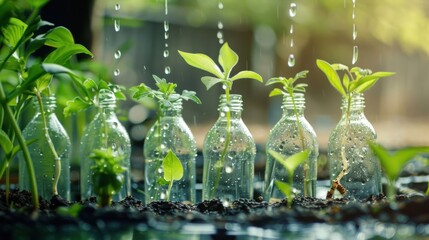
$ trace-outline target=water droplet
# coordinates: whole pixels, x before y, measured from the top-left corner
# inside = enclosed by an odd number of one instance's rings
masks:
[[[164,50],[163,54],[164,58],[167,58],[169,55],[169,51],[168,50]]]
[[[169,37],[169,33],[167,32],[164,33],[164,38],[167,40]]]
[[[147,69],[145,65],[143,66],[144,70],[148,70]]]
[[[222,39],[223,38],[223,34],[222,31],[218,31],[217,33],[217,37],[218,39]]]
[[[295,58],[293,54],[290,54],[288,58],[288,66],[291,67],[295,66]]]
[[[225,138],[223,137],[222,137],[218,140],[222,143],[225,142]]]
[[[290,6],[289,12],[289,16],[293,18],[294,17],[296,16],[296,5],[295,3],[291,3]]]
[[[223,90],[226,90],[227,89],[227,85],[223,84],[222,86]]]
[[[290,43],[290,47],[293,48],[294,46],[294,42],[293,38],[291,38]]]
[[[114,58],[117,59],[121,58],[121,52],[122,51],[118,50],[114,53]]]
[[[219,2],[218,5],[218,7],[220,10],[224,8],[224,6],[222,2]]]
[[[353,40],[356,40],[357,36],[357,33],[356,24],[353,24],[353,32],[352,37],[353,35]]]
[[[294,33],[294,26],[295,25],[291,24],[290,28],[290,32],[289,30],[290,34],[292,34]]]
[[[225,169],[226,174],[227,173],[231,173],[233,169],[229,166],[226,166]]]
[[[169,128],[169,124],[167,123],[163,125],[163,129],[166,130],[170,129]]]
[[[169,31],[169,22],[168,21],[164,21],[164,29],[165,31]]]
[[[168,46],[168,43],[165,43],[165,48],[168,48],[169,44]]]
[[[114,72],[114,76],[119,76],[120,74],[120,70],[119,69],[115,69]]]
[[[120,21],[118,20],[114,20],[114,28],[116,32],[119,32],[120,30]]]
[[[358,59],[358,47],[356,44],[353,48],[353,52],[352,63],[353,65],[356,64],[356,63]]]
[[[166,66],[165,69],[165,74],[167,74],[167,75],[171,73],[171,70],[169,66]]]
[[[119,126],[118,122],[113,122],[113,127],[116,128]]]
[[[223,27],[224,27],[222,22],[220,20],[218,23],[218,29],[223,29]]]
[[[169,1],[165,0],[165,15],[168,15],[168,2]]]
[[[224,43],[223,37],[222,39],[219,39],[219,43],[222,44]]]
[[[119,3],[118,3],[116,4],[115,5],[115,10],[118,11],[119,11],[121,7]]]

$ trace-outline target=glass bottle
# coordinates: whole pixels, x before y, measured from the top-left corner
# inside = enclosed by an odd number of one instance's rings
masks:
[[[364,115],[364,96],[360,92],[359,94],[353,93],[350,97],[350,104],[347,97],[343,97],[342,102],[342,116],[339,122],[330,135],[328,143],[328,161],[330,178],[332,182],[340,173],[343,169],[344,161],[348,163],[348,167],[344,176],[340,181],[347,191],[344,196],[359,199],[364,199],[372,195],[377,195],[381,193],[381,168],[379,162],[370,149],[368,142],[376,140],[376,134],[374,128]],[[339,195],[334,195],[334,197],[339,197]]]
[[[93,188],[91,166],[94,166],[94,161],[89,157],[94,150],[97,149],[105,150],[110,149],[114,155],[121,159],[122,165],[126,170],[123,172],[124,180],[123,186],[119,192],[113,196],[112,200],[117,201],[124,199],[126,197],[131,195],[130,176],[130,165],[131,145],[128,133],[118,119],[115,113],[116,103],[115,95],[110,91],[105,89],[101,89],[98,95],[98,112],[90,123],[86,128],[83,134],[80,147],[81,171],[80,181],[81,189],[81,195],[82,199],[86,199],[92,196],[95,196],[95,192]]]
[[[196,201],[195,194],[195,184],[196,180],[195,175],[195,163],[197,152],[196,142],[188,126],[185,122],[182,116],[182,99],[178,99],[169,106],[161,106],[159,119],[150,129],[144,143],[145,171],[145,191],[147,194],[145,201],[147,204],[153,201],[166,200],[168,185],[160,185],[158,180],[163,177],[163,170],[162,163],[164,158],[170,149],[180,160],[184,171],[182,179],[174,182],[170,194],[169,201],[177,201],[194,203]]]
[[[256,153],[256,149],[254,141],[248,129],[241,118],[242,106],[242,99],[241,95],[231,93],[229,101],[225,94],[220,96],[219,110],[220,114],[216,122],[206,135],[203,145],[204,168],[203,173],[203,200],[209,200],[217,197],[226,203],[241,198],[253,199],[254,160]]]
[[[316,197],[317,168],[318,146],[315,131],[306,119],[304,115],[305,103],[305,97],[303,93],[294,93],[294,100],[296,107],[296,113],[291,95],[284,95],[282,106],[283,113],[281,118],[274,126],[271,130],[266,143],[266,149],[267,157],[265,174],[264,191],[264,199],[267,201],[279,201],[285,197],[283,193],[275,186],[275,180],[288,183],[288,171],[272,157],[267,151],[271,150],[286,156],[290,156],[299,152],[309,149],[311,152],[308,160],[299,166],[295,171],[293,179],[293,190],[296,195],[301,196]]]
[[[56,181],[57,192],[63,199],[70,200],[70,163],[71,143],[67,133],[55,114],[56,102],[55,96],[44,96],[41,98],[43,113],[38,100],[34,99],[34,106],[36,111],[35,115],[22,132],[23,136],[26,141],[37,140],[33,143],[27,146],[33,163],[37,185],[39,195],[48,201],[55,193],[54,187]],[[31,190],[27,167],[21,153],[19,155],[19,188],[25,190]]]

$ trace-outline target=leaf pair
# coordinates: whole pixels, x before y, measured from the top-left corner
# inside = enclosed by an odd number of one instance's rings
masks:
[[[329,64],[328,62],[318,59],[316,63],[318,67],[326,76],[328,80],[335,89],[343,96],[349,95],[352,93],[362,93],[369,89],[380,79],[384,77],[388,77],[393,75],[396,73],[390,72],[379,72],[373,73],[367,69],[362,69],[358,67],[354,67],[350,71],[348,67],[342,64]],[[346,71],[341,81],[337,71]]]
[[[223,70],[208,56],[204,54],[198,53],[190,53],[184,52],[179,50],[178,52],[182,57],[189,65],[202,70],[211,73],[216,77],[210,76],[205,76],[201,78],[201,80],[208,90],[216,84],[220,83],[226,86],[228,90],[232,89],[233,82],[239,79],[246,79],[244,78],[254,79],[261,82],[263,81],[261,76],[255,72],[251,71],[242,71],[238,73],[232,77],[230,77],[232,70],[238,62],[239,58],[237,54],[229,47],[228,43],[224,43],[221,48],[218,57],[218,61]]]
[[[305,92],[305,88],[309,85],[308,84],[302,83],[296,84],[294,87],[294,84],[297,80],[302,78],[306,78],[307,75],[309,71],[305,70],[296,74],[295,77],[291,78],[280,77],[272,78],[267,81],[266,86],[274,84],[279,83],[283,85],[283,90],[278,88],[274,88],[270,93],[269,95],[270,97],[274,96],[283,95],[291,95],[295,92]]]

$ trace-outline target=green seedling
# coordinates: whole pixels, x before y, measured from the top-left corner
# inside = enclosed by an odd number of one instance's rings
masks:
[[[299,117],[298,111],[296,106],[294,92],[300,92],[304,93],[308,84],[301,83],[294,85],[297,80],[302,78],[306,78],[309,71],[305,70],[298,73],[292,78],[278,77],[269,79],[266,83],[266,86],[279,83],[283,85],[282,89],[278,88],[274,88],[269,95],[270,97],[282,95],[280,96],[289,96],[291,97],[295,115],[297,123],[298,133],[300,137],[302,146],[301,144],[302,149],[306,149],[305,141],[304,137],[301,123]],[[306,179],[307,173],[309,168],[308,164],[305,164],[304,169],[304,179]],[[304,196],[308,196],[306,184],[307,184],[307,181],[304,181]]]
[[[345,134],[342,136],[341,141],[342,145],[345,145],[347,132],[349,128],[351,99],[353,94],[362,93],[371,88],[376,82],[382,78],[394,75],[396,73],[390,72],[378,72],[372,73],[372,71],[368,69],[363,69],[359,67],[354,67],[350,69],[346,65],[340,64],[329,64],[328,62],[318,59],[316,62],[318,67],[326,76],[331,85],[344,97],[347,99]],[[343,195],[348,191],[345,188],[340,182],[341,180],[347,172],[349,167],[348,161],[346,157],[345,148],[341,148],[342,170],[334,180],[330,189],[327,194],[327,199],[332,198],[336,189]],[[341,81],[338,72],[345,72]]]
[[[407,163],[418,155],[424,153],[429,153],[429,147],[409,147],[398,150],[393,153],[391,153],[381,145],[371,142],[369,144],[372,150],[377,157],[383,169],[388,183],[387,194],[388,199],[392,202],[395,200],[396,186],[396,182],[399,177],[402,170]]]
[[[11,148],[23,153],[24,160],[27,166],[33,198],[33,203],[35,208],[39,207],[37,187],[30,154],[18,124],[22,111],[28,106],[32,95],[38,95],[48,89],[53,75],[72,72],[69,68],[64,67],[74,55],[82,53],[92,55],[84,46],[75,43],[71,34],[65,27],[50,28],[47,32],[41,33],[41,27],[52,27],[52,24],[41,20],[39,12],[42,7],[48,1],[26,1],[29,9],[22,7],[18,8],[8,1],[3,1],[0,5],[2,12],[0,19],[1,24],[0,45],[0,73],[2,77],[0,84],[0,103],[2,107],[0,111],[0,124],[3,131],[3,137],[13,145],[17,142],[19,146]],[[1,162],[2,170],[6,165],[6,191],[8,196],[9,184],[9,164],[16,152],[6,145],[6,159]],[[51,47],[52,51],[43,59],[36,58],[32,55],[43,46]],[[31,13],[25,21],[18,18],[24,16],[28,9]],[[54,182],[56,183],[59,175],[57,170]],[[53,187],[53,195],[56,191],[56,187]],[[51,136],[47,135],[48,141]],[[52,152],[56,150],[51,147]]]
[[[170,150],[169,150],[162,162],[162,164],[164,172],[163,177],[158,179],[158,184],[163,185],[167,185],[168,183],[168,188],[167,192],[166,201],[169,201],[170,197],[171,190],[174,182],[182,179],[184,172],[184,170],[181,162],[179,158]]]
[[[111,206],[112,196],[119,192],[123,184],[124,180],[124,176],[123,174],[126,170],[122,165],[122,160],[120,157],[114,156],[112,151],[109,147],[109,149],[95,149],[90,156],[91,159],[93,159],[95,164],[91,168],[93,173],[92,178],[94,190],[98,197],[98,202],[101,207]]]
[[[132,87],[130,89],[131,95],[133,99],[143,104],[147,103],[149,99],[157,101],[157,121],[155,126],[157,126],[156,131],[158,132],[157,136],[162,136],[161,131],[161,121],[163,109],[167,108],[172,107],[174,103],[180,99],[185,100],[190,100],[198,104],[201,104],[201,100],[197,97],[194,91],[183,90],[182,94],[178,94],[175,90],[177,86],[177,84],[169,82],[165,79],[159,77],[153,74],[154,81],[159,90],[152,89],[143,83],[138,86]],[[159,176],[157,183],[159,185],[166,185],[169,181],[172,185],[172,180],[168,180]],[[161,166],[167,157],[171,160],[172,156],[167,154],[163,161],[158,161],[157,169]],[[157,146],[159,152],[162,152],[162,144],[163,139],[159,137],[159,142]],[[168,195],[170,195],[171,186],[169,184]],[[177,156],[173,153],[174,157]]]
[[[310,150],[305,150],[287,157],[275,151],[269,150],[269,154],[275,158],[288,172],[288,182],[286,183],[275,179],[275,184],[279,189],[287,198],[287,204],[290,209],[294,198],[293,189],[293,176],[295,171],[297,167],[303,163],[308,159],[310,154]]]
[[[188,64],[193,67],[197,68],[212,74],[214,76],[205,76],[201,78],[201,80],[208,90],[216,84],[222,84],[225,91],[225,95],[227,104],[230,105],[230,92],[235,81],[241,79],[253,79],[263,83],[263,80],[261,76],[255,72],[246,70],[238,72],[237,74],[231,77],[232,70],[239,60],[239,56],[229,47],[228,43],[224,43],[221,48],[219,54],[218,59],[220,67],[207,55],[199,53],[189,53],[178,50],[178,52],[186,62]],[[227,112],[226,116],[227,124],[227,132],[225,142],[225,146],[217,165],[218,166],[214,186],[212,189],[211,196],[214,196],[220,179],[220,175],[223,168],[224,162],[231,139],[231,113]]]

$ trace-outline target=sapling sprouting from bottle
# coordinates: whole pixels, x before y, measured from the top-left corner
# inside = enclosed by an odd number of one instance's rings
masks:
[[[293,200],[294,196],[293,187],[293,176],[295,171],[298,166],[307,161],[309,157],[311,152],[309,150],[305,150],[294,154],[288,157],[275,151],[269,150],[268,153],[278,162],[283,166],[288,173],[288,177],[287,182],[283,182],[275,179],[275,184],[286,197],[287,199],[287,203],[288,207],[291,207]]]
[[[249,189],[252,185],[253,175],[253,161],[255,149],[255,145],[251,136],[247,128],[241,120],[242,101],[240,95],[230,95],[234,81],[241,79],[253,79],[262,82],[262,77],[258,74],[252,71],[242,71],[232,76],[232,69],[237,63],[239,59],[238,55],[229,47],[228,43],[224,43],[220,50],[218,59],[220,67],[207,55],[199,53],[190,53],[179,51],[180,54],[189,65],[212,74],[213,76],[203,76],[201,80],[208,90],[216,84],[222,84],[225,94],[221,96],[219,109],[220,113],[220,117],[217,122],[222,130],[222,134],[215,125],[205,137],[203,149],[204,160],[203,187],[203,200],[207,200],[216,197],[221,197],[226,199],[245,198],[251,198],[253,195],[253,191]],[[234,131],[237,139],[241,138],[242,146],[238,146],[231,133],[232,125],[232,117],[237,119],[236,121],[238,129]],[[222,193],[217,193],[221,178],[222,171],[224,173],[222,187],[226,190]],[[237,166],[237,171],[242,171],[241,176],[231,174],[234,170],[230,167]],[[227,158],[231,160],[231,166],[227,166],[224,164]],[[229,150],[234,147],[242,149],[233,151]],[[239,166],[246,169],[238,170]],[[232,188],[237,189],[234,193]],[[247,141],[247,146],[243,143]],[[215,175],[211,172],[215,170]],[[220,149],[216,148],[220,145]]]
[[[322,60],[317,60],[317,67],[324,73],[331,84],[343,97],[343,106],[342,104],[343,115],[338,125],[331,133],[328,145],[328,159],[330,166],[330,175],[332,182],[331,187],[327,194],[327,199],[332,198],[336,190],[344,196],[348,190],[344,185],[347,185],[354,190],[349,194],[356,198],[366,198],[370,194],[379,194],[381,190],[381,184],[380,180],[381,170],[378,162],[374,158],[367,143],[370,140],[374,141],[376,137],[375,131],[364,115],[363,112],[364,102],[363,93],[374,85],[380,78],[392,76],[395,73],[389,72],[377,72],[373,73],[368,69],[364,69],[357,67],[350,69],[346,66],[342,64],[331,64]],[[345,72],[341,81],[337,72]],[[341,183],[341,179],[347,175],[348,180],[344,183]],[[364,190],[364,184],[369,190]]]
[[[318,146],[314,130],[304,116],[305,100],[304,92],[308,84],[302,83],[294,85],[297,80],[306,77],[308,71],[303,71],[296,74],[295,77],[288,78],[280,77],[272,78],[267,81],[266,85],[279,84],[283,85],[283,89],[275,88],[270,92],[270,97],[277,96],[283,96],[283,101],[282,105],[283,113],[281,118],[274,126],[271,130],[266,142],[267,160],[265,174],[264,197],[267,201],[278,201],[283,194],[274,187],[275,180],[283,181],[288,178],[288,172],[281,167],[277,167],[277,162],[268,152],[274,151],[284,155],[289,156],[307,149],[311,150],[311,154],[306,162],[299,167],[295,173],[294,189],[298,195],[315,197],[316,192],[317,166]]]
[[[145,171],[145,202],[148,203],[159,200],[171,200],[185,202],[195,202],[195,181],[196,177],[195,162],[197,151],[196,142],[189,128],[182,117],[182,100],[190,100],[198,104],[202,103],[195,92],[184,90],[181,94],[175,93],[177,84],[172,83],[153,75],[156,85],[158,89],[152,89],[143,83],[138,86],[131,88],[132,98],[140,103],[145,104],[148,99],[157,101],[157,119],[155,123],[149,130],[144,143]],[[173,168],[171,164],[178,167],[177,159],[178,159],[182,170]],[[185,177],[177,179],[178,174]],[[173,181],[177,181],[173,188]],[[168,175],[165,171],[169,171]]]
[[[399,177],[401,172],[406,164],[411,160],[417,156],[423,153],[429,153],[429,147],[425,146],[421,147],[408,147],[397,150],[392,153],[385,148],[381,145],[373,142],[370,142],[369,144],[372,150],[378,159],[384,171],[387,181],[387,197],[390,202],[396,201],[395,200],[396,186],[396,182]]]
[[[111,148],[101,150],[97,149],[93,150],[93,151],[89,157],[95,162],[91,167],[92,175],[92,179],[94,191],[98,197],[98,204],[102,207],[110,206],[112,201],[112,196],[120,191],[125,180],[124,173],[127,169],[122,165],[122,156],[115,156]]]

